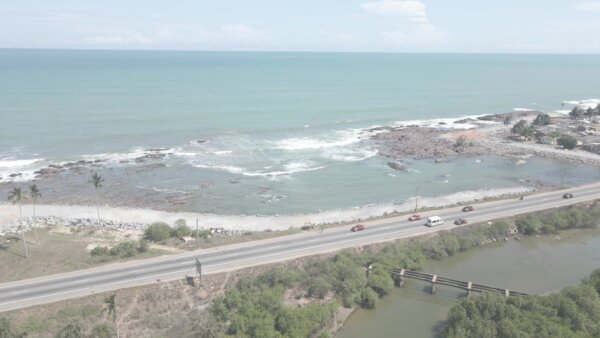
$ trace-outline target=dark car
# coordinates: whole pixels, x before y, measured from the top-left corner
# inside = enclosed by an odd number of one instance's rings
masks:
[[[464,207],[463,207],[462,211],[465,212],[470,212],[474,210],[474,207],[469,205]]]
[[[422,219],[422,215],[418,214],[415,214],[411,215],[408,219],[408,221],[417,221]]]
[[[574,197],[572,193],[565,193],[563,196],[564,199],[569,199]]]
[[[456,225],[463,225],[468,223],[468,221],[467,220],[463,218],[458,218],[460,219],[456,219],[454,223]]]
[[[352,232],[356,232],[364,230],[366,227],[362,224],[358,224],[354,226],[351,229]]]

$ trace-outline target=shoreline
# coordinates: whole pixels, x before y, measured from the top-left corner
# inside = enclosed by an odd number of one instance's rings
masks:
[[[336,210],[331,210],[317,213],[274,216],[246,215],[232,216],[186,212],[169,212],[150,209],[140,209],[100,206],[100,216],[105,225],[116,228],[134,229],[142,231],[145,226],[155,222],[165,222],[172,225],[179,219],[184,219],[190,227],[195,228],[197,218],[201,229],[216,228],[237,231],[279,231],[306,226],[314,227],[320,225],[335,225],[352,222],[356,222],[380,218],[409,212],[414,209],[414,198],[410,198],[400,204],[392,203]],[[532,192],[538,190],[528,187],[505,188],[471,191],[464,191],[451,194],[432,197],[419,197],[419,209],[436,208],[442,208],[464,203],[473,203],[485,200],[514,196]],[[60,222],[83,222],[92,226],[97,219],[95,206],[66,205],[50,204],[37,204],[36,209],[36,217],[43,218],[56,218]],[[18,206],[7,204],[0,204],[0,232],[7,232],[16,231],[19,224],[18,219]],[[30,216],[33,206],[28,204],[23,206],[25,227],[30,227],[32,223]]]

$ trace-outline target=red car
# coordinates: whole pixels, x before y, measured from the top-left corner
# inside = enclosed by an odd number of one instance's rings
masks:
[[[365,229],[365,226],[362,224],[358,224],[354,226],[351,229],[352,232],[356,232],[361,231]]]
[[[408,221],[417,221],[422,219],[422,216],[419,214],[415,214],[411,215],[408,219]]]

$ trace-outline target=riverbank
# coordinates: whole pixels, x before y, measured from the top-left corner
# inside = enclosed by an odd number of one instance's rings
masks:
[[[314,333],[322,332],[322,327],[331,327],[334,310],[332,304],[338,303],[348,308],[358,305],[369,309],[378,305],[377,299],[390,293],[394,288],[394,282],[385,266],[415,268],[423,267],[427,259],[441,259],[472,248],[499,242],[515,243],[516,241],[503,241],[515,237],[515,228],[521,233],[552,233],[560,229],[575,227],[579,228],[595,226],[600,212],[600,206],[596,203],[536,213],[518,218],[513,223],[497,221],[491,225],[475,225],[465,228],[414,239],[347,250],[332,256],[311,257],[275,265],[273,269],[262,267],[226,274],[224,282],[230,287],[217,287],[213,284],[207,284],[196,290],[179,282],[163,284],[163,288],[169,289],[174,298],[186,300],[172,305],[161,303],[154,306],[147,297],[139,297],[157,286],[121,290],[116,292],[117,296],[129,301],[119,304],[126,308],[120,320],[120,327],[131,334],[152,333],[152,335],[180,336],[193,332],[233,332],[249,334],[247,330],[294,330],[302,328]],[[65,321],[56,315],[61,307],[51,306],[42,306],[7,313],[12,320],[18,318],[19,327],[33,314],[53,319],[53,328],[59,328]],[[182,325],[151,327],[148,321],[138,321],[133,318],[145,317],[143,307],[154,310],[148,317],[163,321],[167,318]],[[98,303],[102,295],[62,303],[76,313],[82,304],[89,306],[93,297]],[[70,322],[80,321],[82,326],[91,327],[89,322],[96,310],[89,309],[86,317],[72,316]],[[284,328],[269,324],[282,319],[281,315],[296,324]],[[238,308],[252,309],[253,316],[252,321],[245,317],[247,311],[237,312]],[[536,219],[552,226],[538,228],[532,225]],[[236,286],[227,283],[227,279],[238,280],[242,276],[246,277]],[[365,271],[368,262],[375,267],[366,278]],[[253,302],[258,299],[270,299],[268,310],[264,302]],[[188,318],[196,318],[201,326],[194,325]],[[251,326],[238,326],[237,323],[256,323]],[[308,320],[313,324],[306,326],[298,325]],[[44,337],[47,330],[32,336]],[[257,315],[265,321],[255,321]],[[222,294],[226,298],[213,298]],[[132,289],[137,296],[132,298]],[[96,303],[92,308],[100,309]]]

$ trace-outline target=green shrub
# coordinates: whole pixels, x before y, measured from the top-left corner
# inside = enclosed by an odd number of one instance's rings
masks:
[[[163,241],[170,238],[172,229],[169,225],[163,222],[157,222],[152,224],[147,227],[144,233],[144,238],[150,241],[154,242],[158,242]]]
[[[305,284],[305,286],[308,296],[322,299],[329,293],[331,289],[331,285],[324,278],[320,277],[313,277],[308,280]]]
[[[111,256],[118,256],[122,258],[127,258],[135,256],[137,252],[137,249],[136,242],[132,241],[124,241],[111,248],[109,252]]]
[[[104,256],[109,254],[109,248],[101,246],[98,246],[91,250],[90,254],[93,256]]]
[[[376,303],[378,299],[378,295],[373,289],[369,288],[364,288],[361,293],[360,302],[361,307],[365,308],[366,309],[374,309],[376,305]]]
[[[148,240],[142,239],[140,239],[138,243],[138,250],[140,253],[144,253],[148,251],[149,249],[149,244]]]
[[[565,149],[571,150],[577,147],[577,140],[573,137],[569,135],[561,135],[557,140],[557,144],[561,146]]]
[[[176,227],[176,228],[172,230],[172,234],[171,232],[172,237],[184,237],[189,236],[192,234],[192,230],[187,226],[185,224],[181,224]]]
[[[95,326],[94,326],[90,333],[88,337],[91,338],[111,338],[115,336],[115,334],[113,328],[106,324],[99,324]]]
[[[539,113],[541,114],[538,114],[533,122],[534,126],[535,125],[543,126],[551,124],[551,117],[547,114],[543,113]]]

